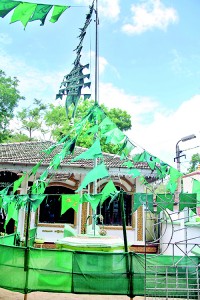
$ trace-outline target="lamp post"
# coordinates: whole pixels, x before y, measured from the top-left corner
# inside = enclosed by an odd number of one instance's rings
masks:
[[[185,157],[187,156],[185,155],[181,155],[182,151],[181,149],[180,151],[179,144],[181,142],[183,142],[196,138],[196,135],[195,134],[191,134],[191,135],[186,136],[180,139],[176,144],[176,157],[174,159],[174,163],[176,160],[177,164],[177,170],[180,171],[180,157],[186,156]],[[181,191],[181,181],[179,177],[178,182],[177,193],[179,194]]]

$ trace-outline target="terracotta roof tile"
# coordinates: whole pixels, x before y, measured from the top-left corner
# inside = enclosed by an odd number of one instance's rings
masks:
[[[0,144],[0,164],[6,163],[11,164],[17,163],[24,164],[37,164],[44,157],[43,165],[49,164],[51,160],[55,155],[61,151],[62,147],[63,146],[59,146],[55,148],[51,155],[46,155],[43,151],[55,143],[49,141],[34,141],[30,142],[10,143]],[[93,160],[80,160],[69,164],[69,161],[74,157],[85,151],[87,149],[80,147],[75,147],[74,156],[68,155],[61,164],[61,166],[69,165],[67,166],[88,167],[93,167]],[[123,162],[120,157],[113,154],[103,153],[104,157],[104,161],[107,167],[111,167],[115,168],[118,167],[122,167]],[[149,169],[147,164],[143,163],[137,163],[136,167],[142,169]]]

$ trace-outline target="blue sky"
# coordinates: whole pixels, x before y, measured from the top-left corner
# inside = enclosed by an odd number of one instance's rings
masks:
[[[199,152],[200,140],[199,136],[200,128],[199,116],[200,100],[200,17],[200,0],[125,0],[99,0],[99,60],[100,66],[99,101],[109,107],[118,107],[128,111],[132,117],[132,129],[128,134],[131,140],[171,165],[175,156],[175,146],[177,141],[183,137],[193,133],[197,135],[196,139],[180,144],[181,150],[195,148],[186,152],[187,158],[182,160],[181,168],[183,172],[186,171],[188,161],[193,153]],[[41,99],[46,103],[55,103],[55,95],[63,78],[71,69],[75,56],[73,51],[78,43],[79,28],[83,26],[88,5],[92,1],[76,0],[72,1],[56,0],[30,1],[32,2],[72,5],[54,25],[47,20],[44,26],[39,26],[39,22],[28,23],[25,31],[21,22],[9,24],[12,13],[5,18],[0,20],[0,67],[10,76],[16,76],[20,81],[20,90],[27,100],[20,106],[31,104],[34,98]],[[85,41],[83,51],[83,62],[92,62],[91,74],[93,75],[94,41],[94,22],[92,22]]]

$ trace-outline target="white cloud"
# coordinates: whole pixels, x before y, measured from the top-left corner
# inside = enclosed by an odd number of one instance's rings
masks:
[[[3,44],[8,45],[12,43],[12,39],[6,34],[4,33],[0,33],[0,44]]]
[[[33,101],[34,98],[40,99],[47,103],[54,101],[56,93],[57,93],[61,82],[62,81],[64,72],[43,72],[42,70],[32,67],[17,57],[13,57],[7,54],[4,50],[0,49],[0,61],[1,69],[5,71],[7,76],[16,77],[19,81],[19,86],[18,88],[21,94],[26,97],[28,101],[21,103],[27,106],[29,101]]]
[[[119,4],[120,0],[101,0],[99,3],[99,13],[101,17],[101,18],[105,18],[111,21],[115,21],[118,19],[120,12],[120,6]],[[80,4],[81,3],[87,5],[91,5],[91,1],[89,0],[76,0],[74,1]]]
[[[182,138],[186,136],[191,134],[195,134],[198,138],[185,142],[180,142],[180,149],[182,150],[191,149],[184,152],[187,156],[187,158],[182,158],[181,171],[184,172],[187,170],[188,164],[187,162],[190,160],[192,154],[199,152],[199,148],[194,148],[200,145],[200,136],[199,113],[198,108],[200,100],[200,95],[197,95],[182,103],[180,107],[175,111],[171,112],[167,111],[162,113],[155,110],[153,122],[147,125],[137,122],[133,124],[133,128],[129,134],[130,139],[136,141],[145,149],[151,153],[157,156],[164,161],[172,165],[176,166],[173,160],[175,156],[176,152],[175,150],[177,142]]]
[[[131,22],[124,24],[122,28],[122,31],[128,34],[140,34],[149,30],[156,28],[163,30],[166,30],[169,24],[177,22],[178,18],[178,17],[177,13],[174,8],[170,7],[166,7],[160,0],[149,0],[145,1],[140,4],[133,5],[131,6],[131,10],[133,14]]]

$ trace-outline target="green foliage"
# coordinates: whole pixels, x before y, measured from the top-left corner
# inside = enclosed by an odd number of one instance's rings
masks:
[[[190,162],[190,166],[188,170],[189,174],[190,173],[196,170],[198,166],[200,163],[200,154],[198,153],[194,154],[193,154]]]
[[[39,130],[40,132],[44,132],[43,128],[42,130],[43,115],[46,109],[46,105],[42,104],[41,100],[34,99],[33,106],[33,107],[24,108],[20,111],[17,114],[17,119],[20,121],[21,125],[21,129],[28,131],[28,139],[31,140],[32,140],[32,135],[33,131]]]
[[[20,100],[25,99],[20,94],[17,88],[18,88],[18,84],[19,82],[15,76],[13,79],[11,77],[7,77],[5,73],[1,70],[0,71],[0,142],[1,142],[5,141],[8,137],[9,133],[8,126],[11,119],[13,118],[14,114],[14,110]]]
[[[76,123],[80,122],[94,103],[94,100],[80,100],[76,115],[74,120],[71,120],[71,118],[73,111],[72,107],[69,108],[69,114],[67,118],[66,112],[64,107],[60,105],[58,106],[50,105],[49,108],[44,117],[46,124],[50,129],[52,137],[56,140],[60,140],[63,136],[67,135],[72,128],[72,123]],[[131,116],[127,112],[120,109],[109,109],[102,105],[101,107],[109,118],[117,125],[119,129],[123,130],[127,130],[131,128]],[[77,142],[77,146],[79,146],[87,148],[91,146],[93,142],[93,135],[86,135],[83,133],[79,138]],[[109,144],[105,144],[102,140],[102,150],[106,152],[114,153],[118,153],[118,146],[114,146]],[[85,126],[84,131],[85,132],[91,127],[96,124],[92,123]]]
[[[17,142],[23,142],[30,141],[30,140],[28,136],[22,133],[18,133],[14,134],[10,133],[11,134],[7,137],[6,142],[12,143]]]

